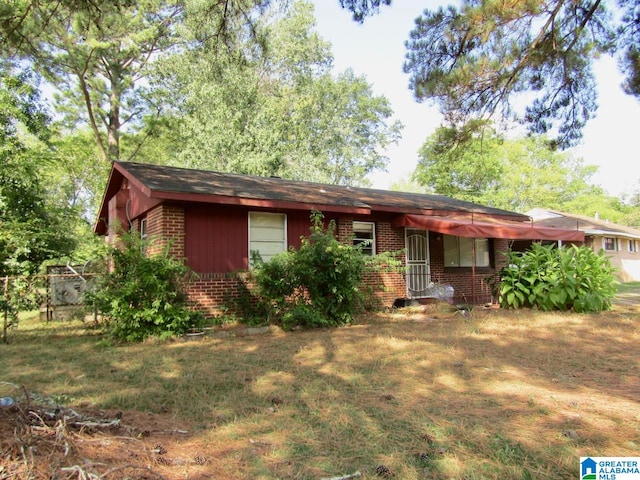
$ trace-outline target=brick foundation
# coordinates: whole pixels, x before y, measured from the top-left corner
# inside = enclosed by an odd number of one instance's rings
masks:
[[[240,295],[240,291],[239,287],[244,281],[246,277],[242,274],[232,273],[204,273],[202,274],[196,274],[196,277],[190,284],[188,293],[190,301],[195,309],[204,313],[206,317],[218,316],[228,312],[232,309],[234,301],[239,299]]]

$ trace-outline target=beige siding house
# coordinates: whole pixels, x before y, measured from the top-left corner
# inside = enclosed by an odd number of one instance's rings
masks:
[[[550,210],[535,208],[526,213],[533,219],[534,224],[547,227],[566,228],[574,228],[583,231],[585,235],[585,245],[590,246],[595,252],[604,251],[610,258],[613,266],[616,267],[619,280],[624,282],[635,281],[640,281],[640,230],[596,218]]]

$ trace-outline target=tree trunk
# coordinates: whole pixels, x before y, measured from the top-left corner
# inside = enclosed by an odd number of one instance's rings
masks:
[[[110,102],[107,137],[108,155],[110,161],[115,161],[119,160],[120,152],[119,147],[120,129],[121,125],[120,120],[120,105],[122,94],[122,74],[120,65],[112,64],[110,70],[111,85]]]

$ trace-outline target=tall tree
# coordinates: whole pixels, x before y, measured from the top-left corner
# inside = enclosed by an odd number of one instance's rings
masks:
[[[623,85],[625,92],[640,98],[640,0],[619,0],[619,5],[623,12],[622,22],[618,30],[618,45],[621,52],[621,59],[622,69],[626,76],[626,79]]]
[[[35,271],[43,261],[69,254],[75,245],[68,232],[69,209],[52,203],[41,180],[41,173],[47,161],[41,153],[47,150],[44,144],[49,140],[48,116],[42,107],[34,81],[34,77],[30,72],[18,69],[3,60],[0,64],[0,275],[29,273]]]
[[[404,68],[410,75],[410,86],[418,100],[432,100],[438,104],[446,119],[457,126],[473,118],[514,118],[526,124],[532,133],[552,134],[558,147],[568,147],[580,141],[583,127],[596,111],[596,86],[592,69],[593,60],[603,53],[619,52],[627,77],[626,90],[637,96],[639,92],[640,4],[639,0],[618,0],[624,14],[619,24],[611,11],[616,7],[614,1],[592,0],[586,1],[564,0],[507,1],[501,0],[463,0],[460,7],[451,6],[433,11],[426,10],[417,20],[407,43],[407,56]],[[527,101],[528,105],[522,112],[514,105]]]
[[[119,0],[81,8],[67,2],[23,2],[24,11],[19,13],[24,20],[20,27],[21,36],[15,45],[19,53],[27,57],[49,82],[55,85],[60,110],[66,112],[69,123],[73,125],[81,121],[89,123],[103,160],[114,160],[120,158],[119,143],[120,133],[124,126],[139,119],[141,114],[147,111],[140,83],[148,64],[155,56],[173,46],[176,41],[176,25],[184,11],[180,0],[147,0],[135,2]]]
[[[524,212],[535,207],[563,209],[578,197],[593,196],[604,196],[600,189],[589,184],[589,180],[597,167],[583,165],[581,160],[575,159],[566,154],[555,151],[544,138],[537,136],[507,139],[498,134],[483,122],[474,122],[461,129],[442,127],[429,137],[419,152],[419,162],[414,174],[414,179],[433,192],[510,210]]]
[[[335,77],[330,74],[332,59],[329,46],[313,29],[315,21],[311,4],[295,1],[289,9],[266,13],[256,27],[265,44],[261,55],[245,55],[240,59],[206,46],[186,52],[179,62],[174,57],[162,73],[161,82],[174,81],[175,112],[185,112],[174,116],[175,125],[183,133],[177,161],[182,165],[257,175],[275,175],[290,178],[345,184],[363,184],[367,173],[387,165],[382,149],[399,137],[400,125],[390,120],[392,112],[387,98],[375,96],[365,79],[346,72]]]
[[[150,94],[146,80],[150,65],[162,54],[189,47],[186,41],[195,42],[202,39],[195,37],[184,39],[181,35],[186,11],[192,11],[190,18],[191,26],[201,22],[214,25],[209,32],[221,45],[232,46],[236,30],[253,21],[250,14],[254,7],[270,0],[208,0],[204,1],[176,0],[57,0],[44,2],[0,0],[0,23],[8,32],[2,39],[2,47],[9,48],[31,61],[32,65],[55,87],[59,111],[65,113],[69,125],[86,123],[91,129],[102,158],[106,160],[120,159],[120,137],[125,128],[135,132],[144,116],[155,117],[163,111],[163,103]],[[137,140],[144,140],[153,133],[147,129],[154,121],[148,121],[146,135],[138,135]],[[134,146],[129,153],[134,154],[138,151]]]

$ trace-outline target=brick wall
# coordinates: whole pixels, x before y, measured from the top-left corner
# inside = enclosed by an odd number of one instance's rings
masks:
[[[446,271],[444,267],[444,254],[442,236],[432,231],[429,236],[432,281],[454,286],[456,302],[472,302],[474,296],[477,303],[491,301],[491,287],[487,281],[504,266],[506,259],[501,253],[508,251],[508,241],[496,239],[493,243],[494,251],[495,270],[490,273],[477,272],[472,283],[471,273],[462,271],[456,272]],[[240,294],[238,287],[243,280],[237,273],[199,273],[189,288],[189,297],[195,307],[209,316],[222,314]],[[185,230],[185,213],[182,207],[170,205],[160,205],[149,212],[147,216],[147,234],[153,240],[149,251],[152,255],[169,244],[171,254],[176,258],[184,258]],[[396,298],[406,298],[406,277],[404,270],[400,272],[378,272],[367,274],[363,281],[364,287],[370,289],[380,301],[382,305],[391,306]],[[399,259],[404,267],[405,232],[403,228],[392,228],[389,221],[376,221],[376,252],[401,252]],[[352,217],[342,217],[337,222],[337,234],[340,241],[349,242],[353,236]]]
[[[243,280],[242,274],[232,273],[204,273],[197,274],[195,279],[191,282],[189,290],[189,299],[195,309],[201,311],[208,317],[220,315],[224,313],[233,306],[233,302],[240,297],[240,292],[239,287]]]
[[[453,286],[455,303],[465,303],[469,302],[481,303],[490,302],[492,298],[491,286],[487,281],[495,278],[497,273],[506,265],[507,257],[502,253],[508,251],[509,241],[505,239],[493,239],[494,267],[490,273],[477,272],[473,280],[470,269],[453,273],[444,268],[444,248],[441,234],[430,232],[429,238],[431,265],[431,281]]]
[[[353,237],[353,217],[342,217],[336,221],[337,225],[337,236],[338,240],[344,243],[347,243],[351,241]]]
[[[184,259],[185,221],[184,208],[177,206],[161,204],[147,213],[147,234],[151,242],[148,251],[151,255],[159,252],[169,244],[169,253],[175,258],[180,259]]]
[[[384,306],[392,306],[395,299],[406,297],[406,281],[404,272],[377,272],[373,273],[369,273],[363,280],[364,285],[372,289],[377,297]],[[402,252],[399,259],[404,267],[405,257],[404,253],[405,243],[404,228],[392,229],[390,222],[385,222],[381,221],[376,223],[376,252]]]

